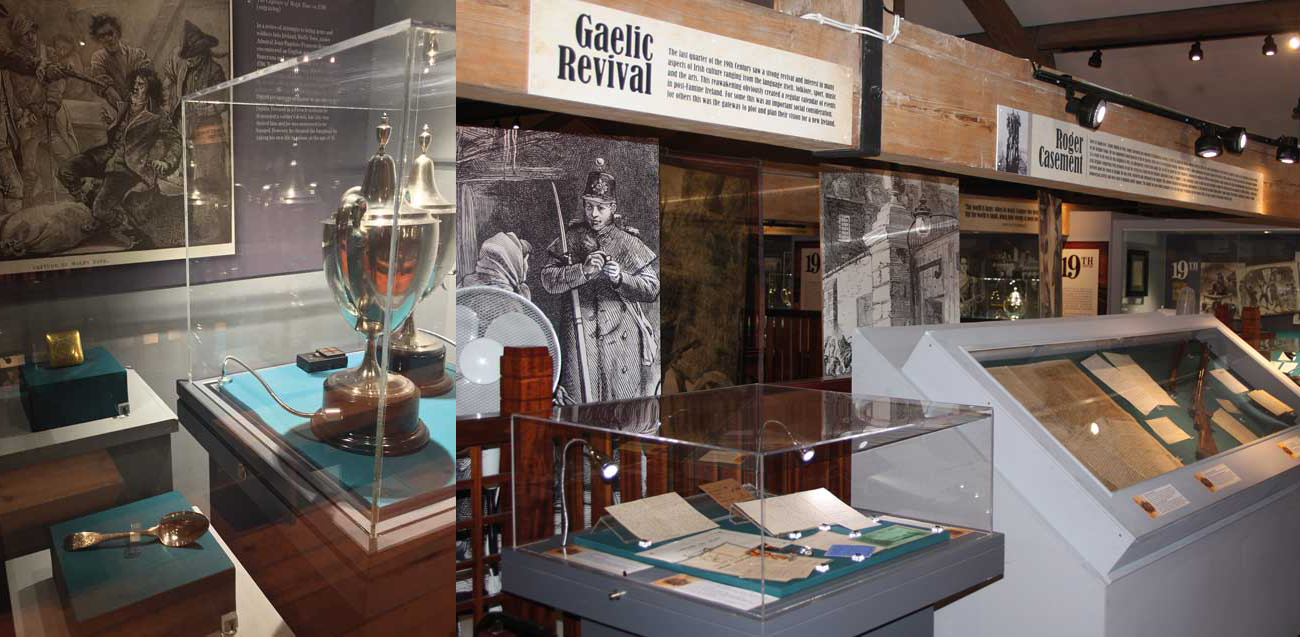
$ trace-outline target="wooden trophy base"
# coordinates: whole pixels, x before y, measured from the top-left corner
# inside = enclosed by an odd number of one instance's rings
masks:
[[[430,438],[427,428],[420,420],[418,411],[420,394],[414,383],[400,374],[390,372],[387,376],[383,439],[379,437],[376,420],[379,406],[378,381],[357,381],[356,370],[347,370],[330,375],[324,383],[324,412],[334,408],[342,412],[338,419],[313,418],[310,428],[317,439],[337,448],[359,454],[372,455],[380,448],[384,456],[398,456],[411,454],[423,448]]]
[[[440,396],[449,392],[454,384],[452,378],[446,374],[446,348],[440,342],[426,334],[417,332],[414,347],[402,347],[395,343],[390,348],[390,370],[406,376],[417,386],[422,397],[429,398]]]

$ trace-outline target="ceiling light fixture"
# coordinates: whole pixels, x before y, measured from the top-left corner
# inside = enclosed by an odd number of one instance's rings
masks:
[[[1278,53],[1278,48],[1272,36],[1267,34],[1262,49],[1263,56],[1274,56]]]
[[[1234,154],[1240,154],[1246,148],[1248,141],[1248,135],[1246,130],[1242,127],[1231,127],[1222,132],[1220,136],[1226,150]]]
[[[1279,144],[1276,154],[1277,161],[1286,164],[1295,164],[1300,158],[1300,144],[1295,137],[1283,137],[1278,140]]]
[[[1300,49],[1300,35],[1293,35],[1288,39],[1288,44],[1289,48],[1293,50]]]
[[[1234,153],[1243,151],[1249,141],[1277,148],[1277,161],[1285,163],[1300,163],[1300,144],[1295,137],[1269,137],[1250,132],[1239,126],[1229,126],[1209,121],[1123,93],[1034,65],[1033,79],[1063,88],[1067,101],[1067,112],[1080,114],[1080,125],[1095,129],[1105,117],[1102,105],[1119,104],[1130,109],[1190,126],[1202,132],[1194,147],[1199,157],[1215,157],[1227,150]],[[1087,115],[1094,112],[1095,118],[1090,120]],[[1295,111],[1300,116],[1300,102]]]
[[[1080,126],[1094,130],[1098,129],[1103,122],[1107,111],[1107,102],[1098,95],[1094,94],[1086,94],[1081,98],[1073,97],[1073,91],[1067,91],[1067,98],[1066,111],[1075,115]]]
[[[1201,134],[1197,139],[1195,143],[1195,151],[1197,155],[1203,158],[1215,158],[1222,154],[1223,150],[1223,142],[1216,133],[1212,126],[1207,125],[1202,128]]]
[[[1203,52],[1200,41],[1196,41],[1190,48],[1188,56],[1189,60],[1193,62],[1197,62],[1203,59]]]
[[[1088,61],[1088,65],[1093,68],[1101,68],[1102,64],[1102,53],[1100,49],[1098,49],[1093,52]]]

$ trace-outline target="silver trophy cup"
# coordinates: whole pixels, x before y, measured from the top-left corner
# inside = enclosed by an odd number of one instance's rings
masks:
[[[434,161],[426,154],[432,137],[426,124],[419,136],[420,155],[415,158],[403,196],[402,207],[424,211],[433,216],[436,227],[434,272],[420,296],[421,301],[442,282],[453,266],[455,259],[454,249],[456,206],[440,193],[436,183]],[[449,392],[453,386],[453,380],[445,371],[446,348],[431,332],[416,328],[414,313],[410,313],[391,337],[389,369],[406,376],[415,383],[424,397],[435,397]]]
[[[412,381],[397,372],[385,372],[379,361],[381,338],[405,322],[429,285],[434,269],[439,226],[433,215],[417,207],[395,205],[397,176],[394,159],[384,151],[392,131],[386,114],[377,129],[379,149],[369,162],[362,185],[346,191],[336,214],[323,223],[324,274],[346,320],[368,339],[361,365],[331,374],[324,382],[324,410],[336,414],[333,419],[315,418],[311,424],[313,434],[322,441],[345,450],[369,454],[380,448],[385,456],[414,453],[424,446],[429,438],[428,430],[418,417],[420,390]]]

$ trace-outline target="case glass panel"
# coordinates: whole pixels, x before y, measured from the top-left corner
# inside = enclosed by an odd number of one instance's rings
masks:
[[[270,467],[305,476],[312,489],[285,497],[295,503],[329,503],[362,545],[397,526],[393,518],[402,514],[405,525],[449,508],[454,438],[451,350],[435,335],[452,333],[447,318],[453,290],[443,282],[454,267],[455,205],[441,193],[454,193],[455,32],[412,24],[408,20],[282,63],[185,98],[182,107],[187,167],[186,194],[189,349],[190,380],[227,411],[241,433],[258,444]],[[234,256],[211,255],[206,244],[229,229],[213,225],[231,206],[257,214],[239,214]],[[219,117],[228,114],[231,125],[255,128],[258,147],[238,149],[239,163],[225,164],[229,145]]]
[[[553,559],[556,566],[627,574],[626,585],[667,591],[763,620],[814,599],[882,577],[884,563],[898,564],[958,542],[978,542],[991,536],[992,422],[990,409],[762,385],[748,385],[661,397],[556,408],[549,417],[517,415],[512,422],[514,541],[515,549]]]
[[[974,356],[1017,401],[1108,490],[1116,491],[1225,452],[1295,425],[1296,394],[1277,376],[1264,372],[1251,352],[1216,328],[1189,332],[974,352]]]
[[[966,322],[993,320],[1012,320],[1037,318],[1039,275],[1037,235],[1019,234],[973,233],[963,232],[960,238],[961,282],[961,321]]]

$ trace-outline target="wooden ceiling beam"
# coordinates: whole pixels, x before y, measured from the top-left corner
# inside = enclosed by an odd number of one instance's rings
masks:
[[[1005,0],[964,0],[965,4],[985,31],[994,48],[1018,57],[1026,58],[1053,67],[1052,56],[1050,52],[1043,53],[1036,44],[1032,35],[1021,24]]]
[[[1300,31],[1300,0],[1260,0],[1251,2],[1033,26],[1023,29],[1039,51],[1055,52],[1143,46],[1240,37],[1260,36]],[[981,20],[985,32],[961,36],[968,40],[1023,57],[1027,55],[1002,49],[992,29]]]

